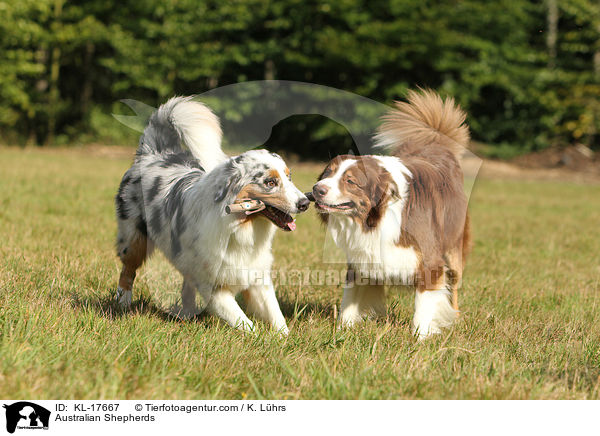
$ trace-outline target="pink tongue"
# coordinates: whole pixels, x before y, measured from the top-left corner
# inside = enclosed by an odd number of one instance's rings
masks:
[[[291,223],[287,223],[287,227],[291,230],[289,231],[294,231],[296,228],[296,223],[294,222],[289,222]]]

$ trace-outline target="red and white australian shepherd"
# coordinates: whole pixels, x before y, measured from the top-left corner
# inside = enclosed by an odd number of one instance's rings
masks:
[[[369,316],[386,316],[384,284],[388,283],[412,285],[416,287],[413,332],[422,339],[452,324],[458,313],[457,292],[470,242],[467,200],[463,187],[463,174],[457,158],[469,143],[469,132],[465,122],[466,114],[449,98],[444,101],[436,92],[426,90],[408,93],[408,102],[398,102],[385,117],[376,137],[376,145],[391,150],[391,156],[368,155],[364,156],[342,155],[330,161],[313,188],[317,212],[327,224],[335,242],[346,253],[348,270],[341,307],[341,326],[351,326]]]

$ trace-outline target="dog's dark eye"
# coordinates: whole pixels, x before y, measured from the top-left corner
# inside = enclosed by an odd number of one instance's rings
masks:
[[[352,179],[348,179],[345,181],[351,185],[357,186],[356,185],[358,184]]]
[[[273,188],[277,186],[277,180],[274,178],[269,178],[264,181],[265,186],[266,186],[269,188]]]

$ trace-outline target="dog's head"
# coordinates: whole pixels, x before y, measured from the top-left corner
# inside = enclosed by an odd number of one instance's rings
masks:
[[[266,150],[252,150],[232,158],[227,162],[219,180],[214,200],[228,204],[240,202],[246,199],[261,200],[266,206],[259,214],[267,218],[283,230],[290,231],[295,229],[294,219],[289,215],[306,211],[310,203],[307,197],[293,184],[290,171],[281,157]]]
[[[365,229],[374,228],[379,223],[390,201],[399,198],[398,187],[389,171],[384,166],[381,160],[373,156],[362,156],[342,155],[334,158],[328,164],[313,187],[313,195],[315,199],[315,207],[324,220],[331,214],[348,216],[360,223]]]

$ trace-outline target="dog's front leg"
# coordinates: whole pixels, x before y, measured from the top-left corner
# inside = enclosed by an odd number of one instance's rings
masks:
[[[451,301],[452,295],[450,289],[451,285],[447,281],[445,270],[441,267],[426,269],[422,276],[415,293],[415,311],[413,321],[413,334],[418,335],[418,339],[422,340],[433,334],[440,333],[442,328],[450,326],[456,318],[457,310],[452,306]]]
[[[180,319],[190,319],[199,314],[200,312],[196,304],[196,294],[198,291],[192,280],[188,278],[184,278],[181,294],[181,306],[177,305],[173,305],[170,310],[171,315]]]
[[[349,283],[345,286],[341,306],[340,327],[351,327],[355,324],[361,322],[365,317],[380,318],[386,316],[386,307],[384,286],[379,284],[369,284],[361,285],[354,283]]]
[[[254,327],[253,323],[247,317],[237,303],[233,294],[228,289],[218,289],[213,292],[207,304],[206,308],[210,313],[219,317],[227,322],[232,327],[245,331],[253,331]]]
[[[247,304],[247,311],[258,318],[269,323],[276,331],[283,335],[287,335],[289,331],[285,320],[276,297],[274,286],[268,278],[265,283],[251,285],[243,294]]]
[[[360,309],[359,305],[360,301],[360,290],[358,286],[353,283],[349,283],[345,285],[341,305],[339,327],[351,327],[355,324],[362,321],[362,317],[360,313]]]

